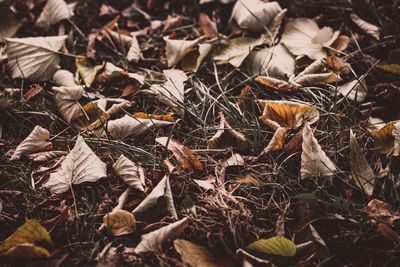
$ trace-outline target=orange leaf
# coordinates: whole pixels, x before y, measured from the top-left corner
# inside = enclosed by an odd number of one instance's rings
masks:
[[[174,121],[173,117],[171,113],[161,115],[155,114],[150,114],[143,112],[137,112],[133,114],[132,117],[140,119],[151,119],[165,121],[172,122]]]
[[[26,101],[28,101],[35,96],[40,93],[43,89],[44,88],[39,85],[34,85],[26,94],[25,92],[24,99]]]

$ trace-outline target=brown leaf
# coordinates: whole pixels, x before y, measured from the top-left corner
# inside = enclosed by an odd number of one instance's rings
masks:
[[[180,15],[168,15],[167,19],[163,22],[164,24],[163,32],[179,27],[182,25],[182,16]]]
[[[271,77],[265,76],[259,76],[253,79],[267,88],[279,92],[286,93],[294,91],[301,89],[298,85],[287,82],[283,80]]]
[[[201,28],[205,36],[210,39],[218,37],[218,30],[215,22],[212,21],[206,13],[200,13],[199,18],[199,25]]]
[[[170,113],[161,115],[155,114],[150,114],[143,112],[137,112],[133,114],[132,117],[140,119],[152,119],[156,120],[172,122],[174,121],[173,116],[174,115]]]
[[[181,255],[182,261],[190,266],[195,267],[216,267],[221,266],[214,257],[209,250],[204,247],[182,239],[178,239],[174,241],[174,246],[177,252]]]
[[[131,233],[135,231],[136,229],[136,222],[135,218],[133,214],[127,211],[123,210],[115,210],[103,216],[103,227],[105,227],[110,230],[111,233],[115,236],[119,236]]]
[[[366,209],[365,207],[365,211],[369,216],[373,217],[382,218],[382,217],[388,219],[389,222],[392,223],[396,220],[400,219],[400,213],[396,211],[394,211],[392,207],[387,203],[383,201],[377,199],[373,199],[368,203]]]
[[[32,86],[30,90],[24,94],[24,100],[27,101],[28,101],[35,96],[40,93],[43,89],[44,88],[39,85],[36,85]]]
[[[160,143],[162,145],[167,147],[174,155],[178,162],[182,168],[191,171],[197,170],[201,170],[203,169],[203,165],[202,164],[193,153],[191,150],[177,141],[172,139],[170,139],[167,137],[158,137],[160,138],[156,138],[156,142]]]

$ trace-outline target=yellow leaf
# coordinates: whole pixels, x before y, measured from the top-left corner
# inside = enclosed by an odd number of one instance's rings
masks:
[[[136,222],[135,218],[133,214],[127,211],[123,210],[115,210],[103,216],[103,225],[108,229],[109,229],[114,236],[118,236],[128,234],[134,232],[136,229]]]
[[[21,258],[36,258],[49,257],[50,255],[49,249],[53,248],[53,243],[51,237],[47,231],[38,221],[34,219],[28,220],[20,227],[8,238],[0,244],[0,256],[4,257]]]
[[[173,117],[171,113],[159,115],[157,114],[150,114],[143,112],[137,112],[132,115],[133,118],[144,119],[151,119],[165,121],[172,122],[174,121]]]
[[[102,108],[100,108],[98,103],[96,102],[89,102],[83,106],[81,111],[77,117],[77,118],[72,121],[71,124],[76,128],[80,130],[94,130],[99,128],[102,127],[109,118],[109,114],[105,112]]]
[[[379,152],[383,154],[385,154],[390,153],[393,149],[395,140],[392,134],[392,132],[395,127],[396,120],[388,123],[385,126],[378,130],[373,130],[369,131],[370,135],[374,139],[374,143],[375,147],[379,148]]]
[[[252,251],[259,252],[265,254],[269,254],[287,257],[293,257],[296,253],[296,245],[290,240],[280,236],[276,236],[268,239],[261,239],[254,242],[247,246],[247,249]]]

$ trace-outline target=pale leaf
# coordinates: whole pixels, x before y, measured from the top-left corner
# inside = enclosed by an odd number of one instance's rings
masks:
[[[350,16],[353,22],[365,32],[377,41],[381,40],[380,39],[380,28],[370,23],[369,23],[362,19],[354,13],[353,12]]]
[[[278,2],[265,2],[258,0],[248,0],[244,1],[242,0],[238,0],[235,5],[232,12],[232,17],[241,28],[258,32],[263,32],[266,26],[273,21],[273,20],[282,10]]]
[[[77,85],[75,81],[73,73],[67,70],[59,69],[54,74],[52,78],[53,83],[54,83],[59,86],[70,87],[78,86]]]
[[[27,155],[27,158],[36,162],[42,162],[52,160],[52,159],[67,155],[69,153],[66,151],[43,151],[45,152],[40,152],[34,153]]]
[[[194,179],[193,180],[198,186],[206,190],[214,190],[215,188],[216,178],[213,176],[208,176],[206,180]]]
[[[267,76],[259,76],[254,79],[256,81],[265,87],[272,90],[277,92],[286,93],[300,90],[301,89],[300,85],[299,85],[295,83],[285,81],[280,79],[274,78]]]
[[[112,137],[116,139],[123,140],[129,138],[129,137],[134,138],[139,136],[143,134],[153,128],[157,128],[173,124],[172,122],[158,120],[150,119],[137,119],[132,117],[128,115],[126,115],[119,119],[114,120],[110,120],[107,125],[108,131]]]
[[[346,83],[337,87],[339,93],[346,97],[347,98],[352,101],[358,102],[362,102],[366,97],[368,92],[367,89],[367,85],[365,81],[365,77],[364,75],[359,78]]]
[[[17,147],[10,160],[17,160],[23,155],[27,155],[32,153],[50,150],[53,148],[52,144],[49,140],[50,136],[50,134],[48,130],[38,125],[32,130],[32,131]]]
[[[188,226],[189,222],[187,218],[184,218],[180,220],[163,227],[155,231],[142,235],[140,242],[135,249],[134,253],[141,255],[147,254],[153,252],[160,252],[163,250],[163,246],[167,243],[178,237],[185,229]]]
[[[82,136],[78,136],[77,140],[74,147],[66,157],[58,171],[51,173],[48,181],[43,186],[49,189],[53,193],[62,193],[67,191],[75,184],[80,184],[84,182],[95,182],[106,176],[106,164],[100,160],[85,142]]]
[[[301,178],[315,178],[324,177],[331,181],[331,177],[335,174],[337,170],[334,164],[327,156],[318,143],[317,139],[314,137],[313,132],[311,128],[308,123],[306,123],[303,130],[303,138],[301,160]]]
[[[351,129],[350,131],[350,146],[349,159],[352,175],[354,181],[367,195],[371,196],[373,192],[375,180],[375,176],[373,171],[371,167],[365,157]]]
[[[60,87],[52,87],[53,92],[55,101],[60,113],[66,121],[70,124],[73,119],[81,112],[81,107],[78,101],[83,95],[84,91],[81,86],[75,86],[67,87],[64,86]]]
[[[217,267],[221,266],[209,250],[204,247],[182,239],[178,239],[174,241],[174,247],[177,252],[181,255],[182,261],[190,266],[195,267]]]
[[[118,176],[120,176],[123,181],[130,187],[138,190],[144,192],[145,178],[143,169],[127,158],[123,155],[121,155],[118,159],[113,165],[113,169],[114,169]]]
[[[324,85],[330,83],[336,83],[342,81],[342,78],[337,74],[333,72],[330,72],[326,73],[319,73],[300,75],[300,74],[294,78],[294,82],[303,86]]]
[[[182,40],[170,39],[167,37],[165,37],[164,40],[166,43],[166,53],[167,57],[168,67],[171,67],[175,65],[180,61],[182,60],[182,58],[192,50],[196,48],[198,43],[200,39],[192,40],[188,41],[186,40]]]
[[[73,15],[70,9],[67,4],[64,0],[47,0],[47,2],[38,18],[36,22],[36,26],[45,30],[49,29],[51,25],[53,25],[62,20],[67,19],[68,19]]]
[[[17,38],[6,38],[7,44],[8,65],[12,78],[23,78],[33,80],[46,80],[51,79],[56,70],[59,68],[59,63],[60,59],[57,53],[63,46],[67,36],[51,36],[47,37],[39,37]]]
[[[88,59],[84,58],[76,58],[75,64],[76,63],[77,72],[84,82],[84,84],[88,87],[90,87],[94,81],[98,73],[104,68],[105,64],[98,65],[94,65],[94,66],[90,63]]]
[[[217,61],[218,64],[224,64],[229,63],[235,67],[239,67],[245,59],[255,47],[263,43],[263,38],[240,37],[236,38],[230,40],[228,46],[216,52],[214,56],[214,61]]]
[[[140,47],[138,41],[136,37],[132,37],[131,45],[130,46],[127,55],[127,59],[129,62],[133,62],[136,63],[141,59],[142,55]]]
[[[168,176],[165,176],[157,185],[145,199],[132,211],[136,216],[141,218],[146,216],[146,212],[152,212],[151,216],[156,216],[154,215],[160,216],[164,213],[177,219],[177,215],[173,199],[173,197]],[[157,209],[158,214],[154,214],[154,209]]]
[[[227,168],[225,167],[234,166],[244,166],[245,163],[243,158],[240,154],[236,153],[233,153],[230,157],[226,159],[221,162],[221,166]]]

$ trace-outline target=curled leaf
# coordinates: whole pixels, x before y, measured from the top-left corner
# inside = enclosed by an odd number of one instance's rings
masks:
[[[276,236],[268,239],[261,239],[254,242],[247,246],[246,249],[257,252],[261,253],[266,254],[276,255],[286,257],[293,257],[296,253],[296,245],[290,240],[284,237],[280,236]]]
[[[84,182],[94,182],[106,176],[106,164],[100,160],[85,142],[82,136],[78,136],[77,140],[74,147],[66,157],[62,163],[60,169],[53,173],[51,173],[49,179],[43,186],[49,189],[51,192],[56,194],[66,192],[75,184],[80,184]]]
[[[201,28],[205,36],[210,39],[218,37],[218,30],[215,22],[212,21],[206,13],[200,13],[199,18],[199,25]]]
[[[47,0],[46,4],[43,9],[36,22],[36,26],[44,29],[47,30],[49,29],[51,25],[53,25],[62,20],[67,19],[68,19],[73,15],[71,10],[67,4],[64,0]]]
[[[53,246],[53,242],[48,232],[38,221],[34,219],[28,220],[13,233],[13,234],[0,244],[0,257],[21,258],[41,258],[50,257],[50,253],[49,251]]]
[[[374,130],[370,130],[369,132],[371,136],[374,140],[374,145],[378,148],[380,153],[385,154],[393,153],[394,156],[398,156],[400,153],[400,121],[393,121],[383,125],[380,129]]]
[[[272,90],[283,93],[286,93],[295,91],[300,90],[300,88],[297,84],[274,78],[267,76],[259,76],[254,79],[256,81],[265,87]]]
[[[78,101],[83,95],[84,91],[81,86],[77,86],[69,87],[61,86],[63,87],[52,87],[53,92],[55,101],[60,113],[66,121],[70,124],[73,119],[76,118],[81,111],[81,107]]]
[[[143,169],[127,158],[123,155],[121,155],[118,159],[113,165],[113,169],[114,169],[118,176],[120,176],[129,187],[136,189],[140,191],[144,192],[145,178]]]
[[[115,236],[119,236],[128,234],[134,232],[136,229],[136,222],[135,218],[133,214],[127,211],[123,210],[115,210],[103,216],[103,225]]]
[[[53,148],[52,144],[49,140],[50,138],[50,134],[48,130],[38,125],[32,130],[32,131],[17,147],[10,160],[17,160],[23,155],[27,155],[32,153],[50,150]]]
[[[366,98],[367,94],[367,85],[364,78],[366,76],[362,76],[359,78],[351,81],[337,87],[338,90],[340,94],[353,101],[360,102],[361,102]]]
[[[188,40],[180,40],[170,39],[167,37],[165,37],[164,40],[166,43],[166,52],[168,64],[168,67],[171,67],[175,65],[185,57],[189,52],[197,47],[199,40],[199,39],[187,41]]]
[[[77,85],[75,81],[73,73],[67,70],[59,69],[54,74],[52,78],[52,80],[56,85],[61,86],[68,87],[72,87],[77,86]]]
[[[84,83],[87,87],[90,87],[94,81],[98,73],[104,68],[105,64],[97,65],[92,65],[88,59],[84,58],[76,58],[75,62],[76,64],[77,72],[82,79]]]

